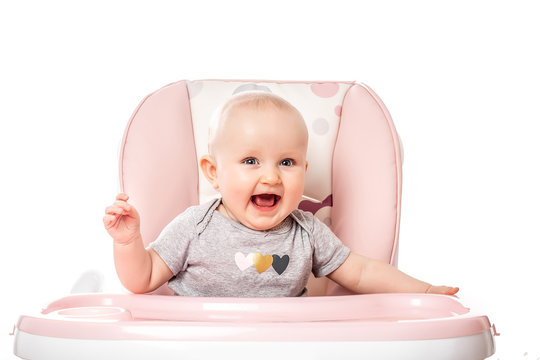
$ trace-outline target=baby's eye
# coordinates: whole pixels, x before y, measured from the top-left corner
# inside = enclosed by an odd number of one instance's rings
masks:
[[[294,161],[291,159],[285,159],[280,162],[281,167],[282,166],[292,166],[294,165]]]
[[[242,161],[244,164],[251,165],[257,165],[258,163],[258,161],[254,158],[247,158]]]

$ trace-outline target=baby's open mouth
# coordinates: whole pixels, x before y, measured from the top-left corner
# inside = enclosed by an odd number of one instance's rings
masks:
[[[255,195],[251,196],[251,200],[256,206],[261,207],[268,208],[272,207],[277,204],[281,197],[279,195],[271,194],[257,194],[259,195]]]

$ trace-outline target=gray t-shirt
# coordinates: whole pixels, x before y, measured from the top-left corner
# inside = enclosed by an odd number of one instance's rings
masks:
[[[216,210],[220,203],[220,198],[204,204],[190,207],[170,222],[164,229],[156,241],[150,245],[159,255],[175,275],[169,282],[169,286],[177,295],[196,296],[265,297],[305,296],[307,292],[305,287],[312,271],[316,277],[326,276],[339,267],[346,259],[350,252],[328,227],[310,213],[296,209],[282,223],[271,229],[264,231],[256,231],[226,217]]]

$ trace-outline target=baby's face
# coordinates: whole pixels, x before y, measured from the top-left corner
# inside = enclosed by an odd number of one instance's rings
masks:
[[[305,174],[307,169],[306,155],[308,140],[307,130],[302,118],[292,111],[271,106],[261,110],[245,106],[232,109],[219,132],[214,155],[217,167],[216,172],[216,184],[222,196],[224,207],[220,205],[219,212],[255,230],[267,230],[281,223],[297,206],[301,199],[304,189]]]

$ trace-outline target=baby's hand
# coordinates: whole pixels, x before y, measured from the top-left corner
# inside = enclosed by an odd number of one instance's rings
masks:
[[[134,241],[138,237],[140,236],[140,218],[138,213],[134,207],[127,202],[129,196],[123,193],[117,195],[116,200],[112,205],[106,208],[103,220],[105,228],[114,240],[117,243],[126,245]]]
[[[426,293],[436,294],[449,295],[454,295],[459,291],[458,287],[438,286],[430,286],[426,291]]]

